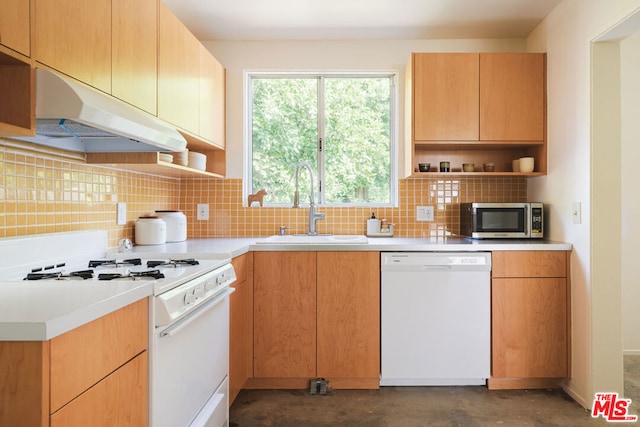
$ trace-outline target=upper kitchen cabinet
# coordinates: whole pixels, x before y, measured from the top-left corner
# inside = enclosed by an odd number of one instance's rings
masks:
[[[0,0],[0,94],[0,136],[32,136],[35,132],[35,122],[34,118],[35,110],[34,74],[30,62],[30,0]]]
[[[200,112],[199,123],[200,135],[221,149],[225,149],[225,69],[211,54],[205,47],[201,45],[200,52]]]
[[[487,53],[480,55],[480,140],[487,141],[544,141],[545,132],[545,54],[514,53],[506,54]]]
[[[200,53],[200,43],[167,7],[161,3],[159,13],[160,30],[159,37],[158,79],[158,116],[182,129],[199,135],[199,127]]]
[[[158,116],[175,125],[193,137],[202,140],[204,146],[194,147],[200,151],[214,148],[225,149],[225,126],[224,122],[225,96],[225,72],[223,67],[211,54],[174,15],[167,7],[161,4],[160,10],[159,58],[158,65]]]
[[[478,89],[479,81],[479,60],[478,55],[461,53],[459,54],[436,53],[432,54],[414,54],[413,61],[414,78],[413,109],[414,139],[418,141],[477,141],[479,137],[478,121],[479,113],[479,93]]]
[[[30,64],[0,52],[0,94],[0,136],[31,136],[35,134],[35,76],[34,71]]]
[[[157,115],[157,96],[158,0],[112,0],[112,95],[122,100],[138,107],[154,115]]]
[[[4,46],[27,57],[30,57],[30,0],[0,0],[0,9],[3,13],[0,13],[0,45]]]
[[[546,174],[546,55],[537,53],[413,53],[407,68],[406,102],[407,132],[411,139],[407,152],[406,175],[414,177],[429,177],[438,172],[439,161],[450,161],[451,173],[461,173],[462,163],[475,163],[475,171],[463,173],[467,175],[514,175],[536,176]],[[535,159],[535,171],[528,173],[514,172],[511,167],[513,159],[532,155]],[[431,172],[423,173],[417,172],[418,163],[431,163]],[[495,163],[495,172],[482,172],[482,163]]]
[[[36,61],[77,79],[107,93],[111,93],[112,45],[112,29],[111,25],[112,7],[111,0],[96,0],[89,2],[81,2],[74,0],[33,0],[35,5],[34,33],[34,50],[33,57]]]
[[[224,176],[226,172],[225,141],[225,72],[222,66],[173,14],[167,7],[160,3],[159,20],[160,24],[158,70],[158,117],[175,125],[187,140],[189,150],[205,154],[207,158],[206,171],[217,176]]]

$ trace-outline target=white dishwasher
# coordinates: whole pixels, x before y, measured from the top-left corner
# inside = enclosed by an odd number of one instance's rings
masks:
[[[462,385],[484,385],[490,374],[490,311],[491,307],[490,290],[491,252],[382,252],[381,260],[381,386]]]

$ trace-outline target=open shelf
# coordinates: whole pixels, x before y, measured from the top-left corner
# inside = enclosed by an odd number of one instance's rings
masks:
[[[208,159],[207,164],[207,170],[200,170],[176,164],[163,161],[159,159],[159,153],[153,152],[147,153],[87,153],[86,158],[87,163],[94,164],[107,164],[122,169],[164,176],[173,177],[218,178],[224,178],[224,175],[213,171],[209,167],[215,159]]]

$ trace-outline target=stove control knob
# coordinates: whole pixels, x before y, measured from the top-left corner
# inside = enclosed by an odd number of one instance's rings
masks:
[[[216,281],[218,285],[223,284],[227,281],[226,273],[222,273],[221,275],[217,277]]]
[[[197,298],[194,292],[189,292],[185,294],[184,301],[185,305],[189,305],[194,303],[195,302]]]
[[[204,285],[200,285],[196,287],[194,291],[194,294],[196,298],[200,298],[204,296],[206,292],[205,290],[205,286]]]
[[[206,290],[210,290],[214,289],[217,285],[217,280],[213,279],[212,279],[205,281],[204,289]]]

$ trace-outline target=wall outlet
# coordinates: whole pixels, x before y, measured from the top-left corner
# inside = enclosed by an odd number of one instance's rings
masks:
[[[209,218],[209,205],[207,204],[197,204],[197,220],[208,220]]]
[[[126,203],[122,202],[118,202],[117,205],[117,225],[126,225],[127,220],[126,217]]]
[[[430,221],[430,222],[434,221],[434,207],[432,206],[418,206],[417,208],[416,219],[418,221]]]

